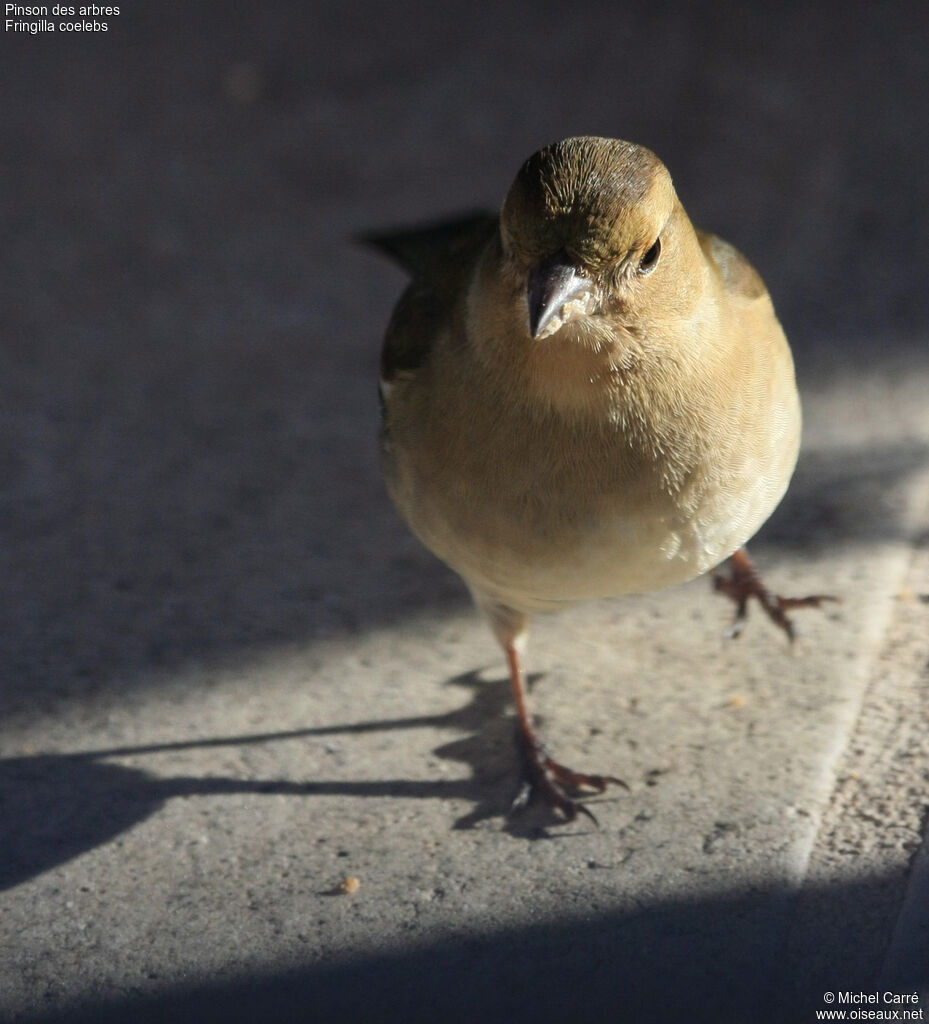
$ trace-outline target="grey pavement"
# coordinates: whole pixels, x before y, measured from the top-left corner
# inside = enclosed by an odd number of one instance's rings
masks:
[[[3,33],[0,39],[0,396],[0,1019],[14,1021],[809,1021],[847,993],[915,995],[919,1002],[869,1004],[869,1009],[929,1008],[929,287],[926,15],[921,4],[481,4],[130,3],[99,33]],[[843,603],[799,614],[795,648],[755,613],[737,643],[723,638],[731,612],[703,579],[660,594],[583,605],[536,621],[530,651],[534,703],[552,747],[566,762],[623,777],[631,789],[591,801],[602,828],[505,815],[516,784],[512,713],[501,656],[458,580],[410,537],[389,506],[377,474],[375,384],[379,340],[403,275],[351,243],[353,233],[498,204],[522,159],[549,140],[583,132],[633,138],[662,155],[694,220],[743,248],[766,278],[795,351],[806,416],[804,451],[789,495],[751,548],[780,593],[834,592]]]

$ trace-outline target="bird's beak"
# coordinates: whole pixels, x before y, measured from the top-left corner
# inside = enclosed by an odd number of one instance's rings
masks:
[[[527,295],[530,333],[533,339],[540,339],[552,334],[571,319],[587,314],[592,311],[593,283],[570,262],[563,251],[551,257],[532,270],[529,276]]]

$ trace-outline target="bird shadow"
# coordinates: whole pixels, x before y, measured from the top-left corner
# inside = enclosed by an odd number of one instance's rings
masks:
[[[525,838],[558,838],[571,834],[570,828],[550,828],[559,820],[545,807],[533,805],[517,816],[507,814],[518,789],[519,769],[513,740],[509,685],[506,680],[485,681],[477,669],[446,681],[469,692],[469,702],[447,714],[345,724],[276,732],[58,754],[0,758],[0,833],[8,838],[0,846],[0,890],[11,887],[106,842],[150,816],[172,797],[229,793],[262,793],[467,800],[472,807],[452,824],[455,829],[471,829],[490,819],[502,818],[505,831]],[[310,780],[165,777],[119,763],[119,758],[200,748],[240,746],[340,733],[354,734],[421,727],[457,730],[463,735],[434,749],[437,757],[468,766],[470,776],[454,780]],[[813,453],[802,459],[790,494],[760,536],[758,551],[811,550],[832,538],[879,539],[904,531],[893,497],[898,484],[925,466],[929,452],[924,444],[916,443],[853,453],[838,465],[833,455]],[[409,575],[420,578],[419,559]]]
[[[466,800],[474,806],[450,825],[454,829],[471,829],[484,820],[503,817],[508,833],[532,838],[550,838],[548,827],[559,820],[545,807],[532,807],[518,816],[506,815],[516,791],[519,771],[513,736],[513,720],[508,716],[509,684],[505,679],[484,681],[479,669],[450,678],[446,684],[464,689],[471,697],[465,705],[444,714],[142,745],[115,747],[71,753],[0,758],[0,833],[7,838],[0,846],[0,891],[8,889],[110,841],[155,813],[171,798],[235,793]],[[119,758],[176,753],[187,750],[257,745],[337,734],[354,735],[420,728],[461,730],[465,735],[434,750],[439,758],[467,765],[471,777],[452,780],[410,780],[406,779],[344,780],[247,779],[230,777],[164,776],[117,762]]]

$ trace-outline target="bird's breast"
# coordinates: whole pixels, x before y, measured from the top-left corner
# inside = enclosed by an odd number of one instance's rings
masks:
[[[474,586],[515,607],[530,610],[593,597],[654,590],[691,578],[719,563],[754,533],[780,499],[793,467],[796,446],[779,457],[765,445],[721,444],[690,415],[663,416],[660,430],[638,411],[620,406],[608,420],[567,422],[555,416],[529,418],[515,406],[496,405],[488,409],[476,399],[468,410],[454,410],[441,402],[413,415],[401,428],[411,433],[393,448],[387,480],[394,500],[423,542]]]

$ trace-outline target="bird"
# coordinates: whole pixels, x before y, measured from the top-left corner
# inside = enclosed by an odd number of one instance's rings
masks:
[[[578,772],[553,759],[531,717],[524,664],[530,617],[584,600],[656,591],[731,563],[729,575],[715,572],[714,587],[738,605],[732,633],[739,634],[752,596],[792,640],[791,608],[821,605],[828,595],[784,599],[766,589],[745,547],[785,494],[798,457],[802,418],[791,352],[765,284],[747,259],[730,244],[693,226],[660,159],[644,146],[616,139],[580,135],[550,144],[524,161],[497,214],[478,212],[427,227],[370,234],[364,239],[397,260],[412,276],[388,323],[381,356],[381,464],[389,496],[416,536],[462,578],[507,658],[524,773],[513,809],[541,800],[563,821],[592,815],[581,794],[627,785],[615,776]]]

